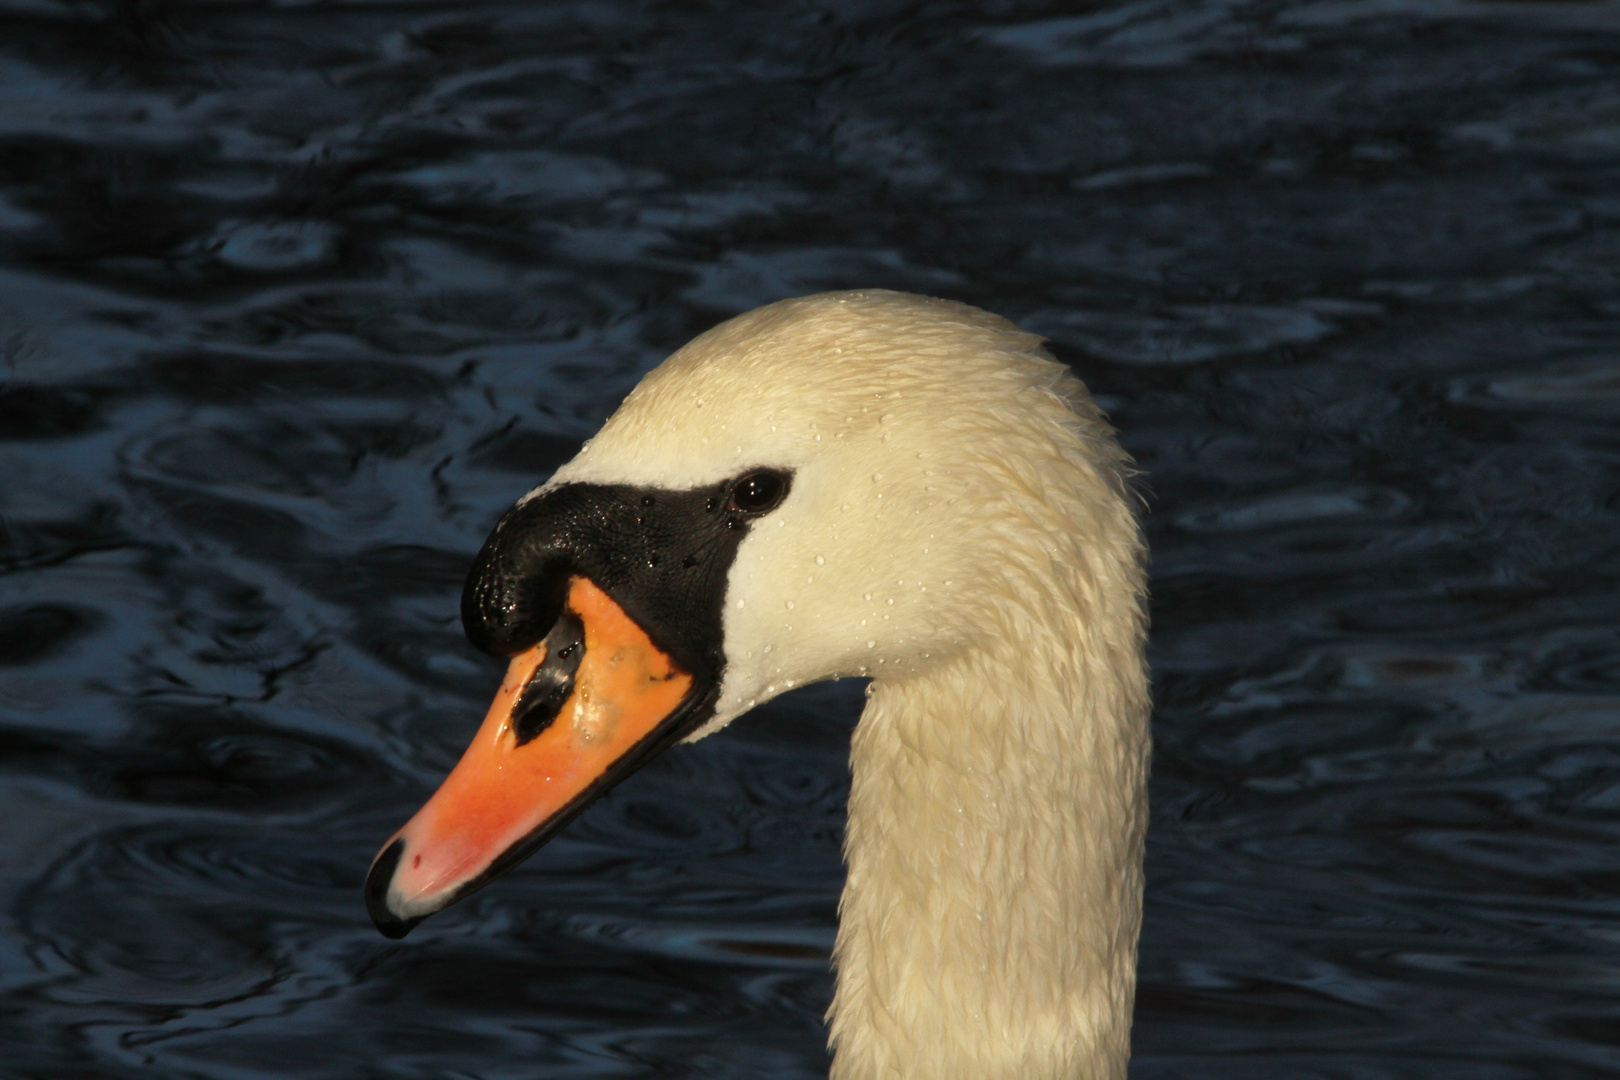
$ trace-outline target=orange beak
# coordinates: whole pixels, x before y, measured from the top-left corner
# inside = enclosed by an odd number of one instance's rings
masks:
[[[562,617],[548,639],[514,657],[484,723],[459,763],[424,807],[382,848],[367,877],[367,909],[384,935],[401,937],[418,922],[515,865],[569,821],[591,801],[662,746],[667,721],[689,697],[695,678],[680,669],[608,595],[584,577],[571,578]]]

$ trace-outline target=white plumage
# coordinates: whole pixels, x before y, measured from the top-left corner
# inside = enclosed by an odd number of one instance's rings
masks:
[[[697,738],[780,692],[823,678],[870,676],[869,701],[852,741],[846,887],[835,954],[837,991],[830,1015],[834,1080],[1068,1080],[1125,1076],[1141,898],[1149,743],[1142,542],[1126,477],[1128,461],[1082,384],[1011,323],[965,305],[886,291],[828,293],[761,307],[701,335],[645,378],[585,449],[550,481],[638,484],[680,489],[719,482],[752,465],[793,470],[790,496],[744,538],[729,576],[724,613],[725,672],[716,713]]]

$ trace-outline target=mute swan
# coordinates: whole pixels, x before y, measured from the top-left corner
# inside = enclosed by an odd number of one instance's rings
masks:
[[[1141,902],[1148,752],[1143,545],[1124,476],[1129,463],[1083,386],[1012,323],[962,304],[885,291],[828,293],[764,306],[702,334],[646,377],[580,453],[503,516],[477,558],[463,595],[463,624],[476,647],[512,659],[485,723],[445,784],[378,855],[365,886],[369,912],[391,938],[524,859],[609,787],[672,742],[701,738],[778,693],[823,678],[869,676],[868,702],[852,740],[846,883],[834,956],[838,987],[829,1015],[834,1080],[1086,1080],[1125,1077]]]

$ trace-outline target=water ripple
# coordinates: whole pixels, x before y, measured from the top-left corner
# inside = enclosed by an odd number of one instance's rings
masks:
[[[1094,388],[1143,470],[1153,556],[1154,806],[1134,1077],[1598,1078],[1620,1071],[1616,847],[1620,815],[1620,367],[1620,211],[1614,5],[1463,0],[1129,0],[1075,13],[1040,4],[805,9],[785,27],[778,12],[591,4],[193,6],[0,2],[0,1063],[15,1077],[805,1077],[822,1075],[850,727],[862,703],[858,684],[813,687],[649,766],[513,875],[393,945],[370,930],[357,891],[371,854],[441,778],[477,724],[500,668],[465,645],[456,611],[464,570],[500,511],[570,457],[648,367],[716,320],[767,300],[829,287],[888,286],[965,298],[1043,332]]]

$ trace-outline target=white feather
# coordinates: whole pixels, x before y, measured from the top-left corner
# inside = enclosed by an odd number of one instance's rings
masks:
[[[830,293],[772,304],[699,336],[644,379],[597,435],[547,486],[579,480],[692,488],[762,465],[793,469],[792,491],[781,507],[752,525],[731,570],[724,612],[725,673],[716,714],[698,738],[768,698],[820,678],[871,676],[870,700],[854,737],[846,857],[849,869],[836,948],[837,992],[830,1014],[835,1080],[1036,1080],[1125,1076],[1141,898],[1149,741],[1142,541],[1126,479],[1129,462],[1083,386],[1012,323],[961,304],[890,292]]]

